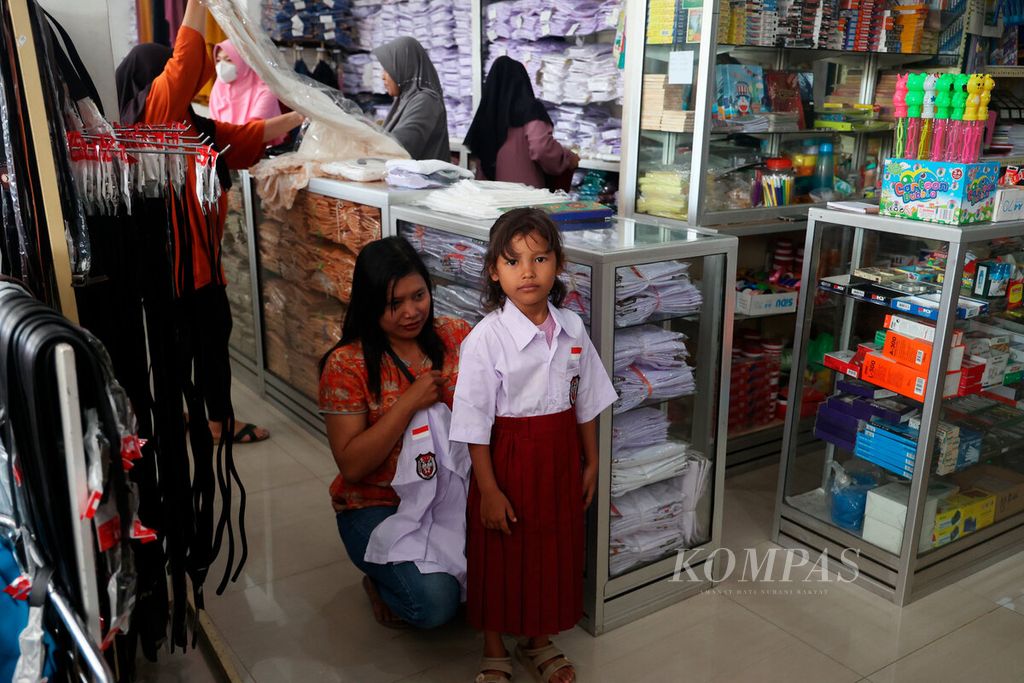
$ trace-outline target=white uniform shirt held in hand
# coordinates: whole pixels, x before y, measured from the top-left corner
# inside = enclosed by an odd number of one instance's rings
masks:
[[[466,505],[471,462],[466,444],[449,442],[451,413],[445,404],[438,403],[416,413],[405,432],[392,487],[401,499],[397,512],[378,525],[371,535],[364,557],[365,561],[378,564],[413,561],[422,573],[446,572],[459,580],[464,596],[466,588]]]
[[[490,312],[474,329],[461,346],[459,379],[455,391],[451,435],[451,440],[475,444],[489,444],[494,417],[528,417],[560,413],[574,406],[578,423],[588,422],[617,399],[617,395],[580,318],[576,313],[549,305],[549,314],[554,317],[556,325],[552,346],[548,346],[544,333],[511,302],[507,302],[502,309]]]

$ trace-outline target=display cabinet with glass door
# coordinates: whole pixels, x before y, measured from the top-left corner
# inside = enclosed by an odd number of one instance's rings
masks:
[[[774,534],[779,544],[843,555],[859,583],[902,605],[956,580],[965,580],[982,567],[1020,549],[1024,536],[1024,374],[1024,309],[1021,305],[1024,257],[1024,221],[956,227],[813,208],[809,217],[804,273],[791,394],[812,389],[828,393],[813,419],[819,448],[798,453],[794,439],[796,420],[787,420]],[[838,315],[822,314],[820,306],[838,307]],[[812,345],[815,334],[833,343]]]
[[[940,40],[946,24],[963,14],[963,10],[914,10],[896,21],[904,30],[899,41],[884,32],[866,40],[861,33],[882,19],[869,9],[841,12],[814,1],[821,21],[805,25],[810,2],[750,11],[746,4],[707,0],[648,0],[637,8],[646,10],[627,16],[627,43],[643,47],[627,54],[628,68],[643,73],[626,92],[626,174],[620,190],[627,215],[645,214],[686,221],[691,225],[721,229],[806,214],[807,206],[872,194],[892,127],[892,94],[897,70],[946,68],[957,63],[962,41]]]
[[[594,634],[610,630],[707,587],[713,550],[720,545],[724,442],[720,437],[727,397],[721,383],[730,358],[721,356],[731,337],[727,283],[731,280],[736,239],[698,230],[677,230],[627,219],[616,219],[608,229],[562,232],[567,261],[563,278],[569,292],[565,306],[580,314],[620,397],[599,419],[600,472],[598,493],[588,515],[584,626]],[[391,210],[395,231],[410,241],[423,256],[435,281],[435,312],[477,322],[484,314],[480,304],[484,253],[490,225],[408,206]],[[671,581],[682,551],[701,581]]]

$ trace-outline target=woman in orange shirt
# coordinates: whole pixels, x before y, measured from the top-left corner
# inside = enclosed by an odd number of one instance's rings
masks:
[[[205,400],[212,437],[218,441],[224,424],[233,419],[230,397],[230,363],[228,350],[231,322],[220,252],[227,206],[226,190],[230,185],[229,169],[245,169],[258,162],[268,142],[280,137],[302,123],[302,116],[294,112],[241,125],[212,121],[196,115],[190,106],[194,96],[213,77],[214,67],[207,51],[204,37],[206,10],[195,0],[189,0],[173,51],[161,45],[147,44],[136,46],[119,65],[116,73],[121,123],[156,125],[185,122],[191,125],[191,131],[211,138],[216,149],[231,148],[218,159],[217,169],[223,192],[216,210],[203,209],[195,191],[196,176],[193,164],[189,163],[184,195],[185,211],[170,211],[173,233],[174,290],[177,297],[194,297],[197,322],[196,383]],[[233,441],[243,443],[267,438],[267,431],[249,424],[236,423]]]

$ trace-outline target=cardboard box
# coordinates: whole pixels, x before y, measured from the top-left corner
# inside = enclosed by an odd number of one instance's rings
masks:
[[[886,335],[883,354],[906,366],[923,370],[927,372],[930,366],[932,353],[932,343],[919,339],[915,339],[890,330]],[[965,349],[963,345],[950,348],[947,369],[949,371],[956,371],[961,369]]]
[[[747,316],[761,316],[778,315],[795,311],[797,304],[797,292],[795,291],[772,294],[758,293],[753,290],[745,290],[736,293],[736,312]]]
[[[915,400],[924,401],[928,378],[927,371],[916,370],[905,366],[881,354],[873,353],[868,355],[860,369],[861,378]],[[943,397],[949,397],[957,395],[960,379],[960,371],[945,374],[944,380]]]
[[[856,352],[849,350],[841,350],[834,352],[824,354],[823,363],[826,367],[854,378],[859,378],[859,368],[855,361],[856,356]]]
[[[885,328],[894,331],[909,337],[921,339],[934,344],[935,336],[935,328],[934,324],[894,314],[886,314],[885,319]],[[959,328],[954,328],[952,338],[952,346],[963,345],[963,330]]]
[[[893,482],[868,491],[865,512],[864,539],[898,556],[902,543],[902,538],[908,514],[910,487],[909,482]],[[956,493],[959,488],[946,482],[937,481],[930,484],[928,488],[919,541],[919,550],[923,552],[931,548],[934,523],[938,504],[940,500]]]
[[[955,474],[951,478],[963,489],[971,488],[991,494],[995,499],[994,521],[999,521],[1024,511],[1024,474],[1006,468],[985,464],[980,464]]]
[[[999,164],[994,162],[969,164],[893,158],[885,160],[880,203],[880,215],[953,225],[962,225],[993,220]]]
[[[992,221],[1007,221],[1024,219],[1024,187],[1016,186],[998,187],[995,195]]]
[[[988,493],[974,489],[969,489],[940,501],[936,515],[933,534],[933,546],[938,547],[952,542],[964,536],[989,526],[994,522],[996,502],[995,497]]]

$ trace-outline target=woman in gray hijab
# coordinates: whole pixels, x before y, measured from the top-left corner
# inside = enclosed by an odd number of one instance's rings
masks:
[[[410,37],[401,37],[374,49],[374,53],[385,71],[384,81],[388,94],[396,98],[384,124],[385,131],[390,132],[405,148],[413,159],[420,160],[431,159],[450,161],[449,136],[442,88],[436,70],[427,53],[419,42]]]

